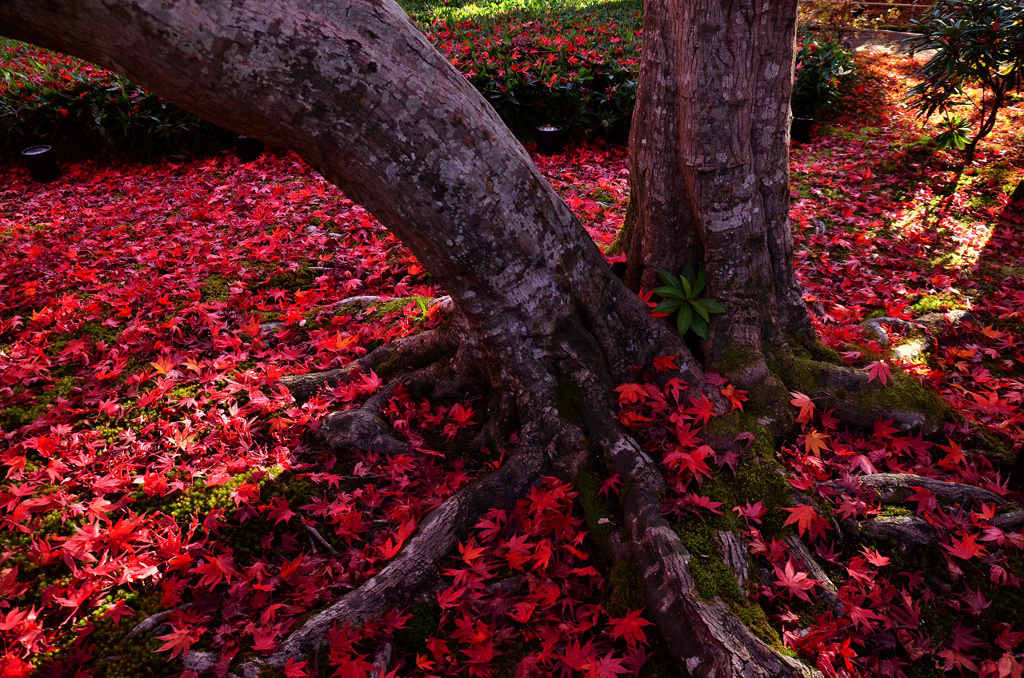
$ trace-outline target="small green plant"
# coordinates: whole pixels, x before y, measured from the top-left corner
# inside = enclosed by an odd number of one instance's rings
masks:
[[[917,71],[922,80],[909,90],[910,105],[925,119],[938,112],[943,114],[942,133],[935,140],[941,146],[963,152],[964,166],[972,164],[977,144],[994,129],[999,110],[1005,103],[1009,91],[1019,86],[1024,67],[1024,4],[999,0],[939,0],[928,13],[913,23],[913,30],[921,35],[910,40],[911,54],[934,49],[934,55]],[[961,106],[971,106],[977,115],[977,123],[971,124],[965,117],[952,115],[951,110]],[[980,87],[980,96],[967,91],[968,86]]]
[[[955,148],[962,152],[970,142],[970,136],[972,128],[969,120],[962,116],[948,115],[947,113],[939,125],[939,129],[942,130],[935,138],[935,142],[939,148]]]
[[[677,328],[681,337],[691,330],[702,339],[707,339],[710,315],[724,313],[725,309],[719,302],[699,296],[704,289],[706,282],[706,274],[702,265],[695,272],[692,264],[686,264],[682,273],[678,275],[659,269],[658,274],[665,285],[653,291],[664,299],[655,307],[654,312],[671,314],[677,313]]]

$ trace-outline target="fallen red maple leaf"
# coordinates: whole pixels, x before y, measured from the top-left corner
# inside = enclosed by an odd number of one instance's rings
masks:
[[[783,569],[777,565],[773,565],[777,578],[776,583],[784,587],[790,596],[794,596],[807,602],[811,602],[807,592],[815,587],[820,581],[810,578],[805,572],[797,571],[791,559],[789,559]]]
[[[952,555],[961,559],[968,560],[977,556],[988,553],[984,547],[977,543],[977,535],[973,534],[967,534],[962,539],[952,538],[950,544],[942,544],[942,547]]]
[[[630,404],[638,402],[643,402],[647,399],[649,395],[643,385],[636,383],[624,383],[612,390],[619,392],[619,404]]]
[[[783,508],[782,510],[789,512],[790,516],[784,521],[783,527],[792,524],[797,524],[798,532],[801,538],[805,532],[810,531],[812,538],[820,535],[824,535],[824,531],[829,528],[828,524],[820,517],[813,505],[806,504],[804,505],[799,505],[793,508]]]
[[[791,392],[790,394],[793,398],[791,404],[801,409],[797,417],[797,422],[806,426],[812,419],[815,409],[815,405],[808,395],[798,392]]]
[[[869,373],[868,382],[878,379],[882,383],[883,387],[887,385],[888,380],[892,379],[892,374],[890,366],[884,361],[879,360],[869,363],[865,368]]]
[[[157,636],[158,639],[166,641],[161,647],[157,648],[157,652],[170,651],[170,657],[173,658],[179,655],[186,654],[194,643],[199,639],[200,632],[190,627],[184,628],[173,628],[168,634],[161,636]]]
[[[647,640],[642,628],[653,623],[642,617],[642,610],[633,610],[626,613],[624,617],[616,618],[610,618],[609,621],[612,627],[611,632],[613,638],[622,638],[631,646],[638,644],[646,644]]]

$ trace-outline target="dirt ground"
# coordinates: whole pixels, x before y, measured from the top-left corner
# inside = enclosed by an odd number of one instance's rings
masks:
[[[909,44],[905,42],[907,38],[915,37],[916,34],[892,31],[858,30],[852,30],[843,34],[843,42],[857,52],[871,52],[906,55],[909,51]],[[918,52],[917,58],[925,60],[931,56],[933,50]]]

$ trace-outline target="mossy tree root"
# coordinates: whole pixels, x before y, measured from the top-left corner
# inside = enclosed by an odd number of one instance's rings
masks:
[[[859,521],[849,518],[840,523],[844,532],[856,539],[866,539],[878,542],[893,542],[901,551],[905,552],[915,547],[932,546],[939,543],[945,532],[922,518],[911,516],[896,516],[894,517],[881,517]],[[996,515],[992,520],[992,525],[1005,532],[1015,532],[1024,527],[1024,509]]]
[[[818,360],[794,357],[787,371],[790,377],[786,381],[788,387],[812,397],[825,407],[834,409],[834,416],[844,423],[857,428],[871,428],[878,419],[891,419],[894,427],[904,432],[919,431],[926,435],[936,433],[950,415],[951,409],[940,397],[897,368],[893,370],[891,377],[884,386],[879,380],[871,381],[866,371]]]
[[[443,357],[454,355],[459,344],[452,338],[452,332],[445,326],[397,339],[381,346],[344,367],[324,371],[290,375],[281,378],[281,382],[299,403],[307,402],[322,387],[333,388],[346,379],[357,369],[366,374],[374,370],[383,380],[407,370],[425,367]]]
[[[911,494],[914,487],[920,487],[929,491],[940,501],[947,503],[965,504],[972,501],[979,505],[983,503],[998,506],[1009,502],[1020,503],[1018,499],[1008,496],[1003,496],[993,491],[964,483],[950,482],[907,473],[878,473],[860,476],[859,481],[876,492],[883,503],[892,503],[901,501]]]
[[[704,600],[698,595],[689,564],[692,557],[659,510],[660,496],[665,488],[665,482],[657,466],[632,438],[609,427],[600,442],[615,472],[623,477],[624,520],[630,547],[646,585],[648,604],[672,653],[695,678],[809,677],[821,674],[769,646],[759,638],[720,600]]]
[[[998,507],[1010,505],[1019,506],[1021,502],[1019,497],[1011,495],[1004,496],[990,490],[963,483],[949,482],[911,474],[880,473],[860,476],[859,480],[868,488],[873,489],[881,502],[888,504],[899,503],[906,500],[916,488],[922,488],[930,492],[936,500],[945,504],[964,506],[972,505],[979,507],[983,504]],[[844,532],[856,539],[865,539],[882,542],[891,541],[904,551],[917,547],[938,544],[945,532],[937,526],[919,517],[907,516],[885,516],[858,520],[847,518],[840,523]],[[1024,510],[1019,509],[998,514],[991,520],[994,526],[1005,531],[1015,531],[1024,526]]]

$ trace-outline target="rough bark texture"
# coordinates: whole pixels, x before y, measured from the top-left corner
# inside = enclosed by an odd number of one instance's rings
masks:
[[[769,647],[752,633],[719,599],[705,600],[698,595],[689,567],[691,556],[659,509],[659,493],[665,491],[664,482],[655,464],[631,438],[622,436],[604,443],[615,469],[631,486],[624,498],[626,523],[633,543],[633,553],[645,581],[653,615],[673,653],[693,676],[741,676],[745,678],[771,678],[821,676],[817,672]]]
[[[792,239],[788,221],[789,201],[788,147],[796,14],[796,1],[766,2],[762,0],[670,2],[648,1],[644,11],[645,48],[630,144],[632,193],[629,223],[621,241],[628,258],[626,280],[633,288],[658,286],[656,268],[679,272],[685,263],[705,266],[709,278],[706,296],[724,303],[728,313],[716,318],[704,347],[706,363],[742,363],[742,369],[726,369],[734,380],[771,398],[785,395],[764,364],[766,352],[788,353],[788,341],[809,347],[816,343],[792,264]]]

